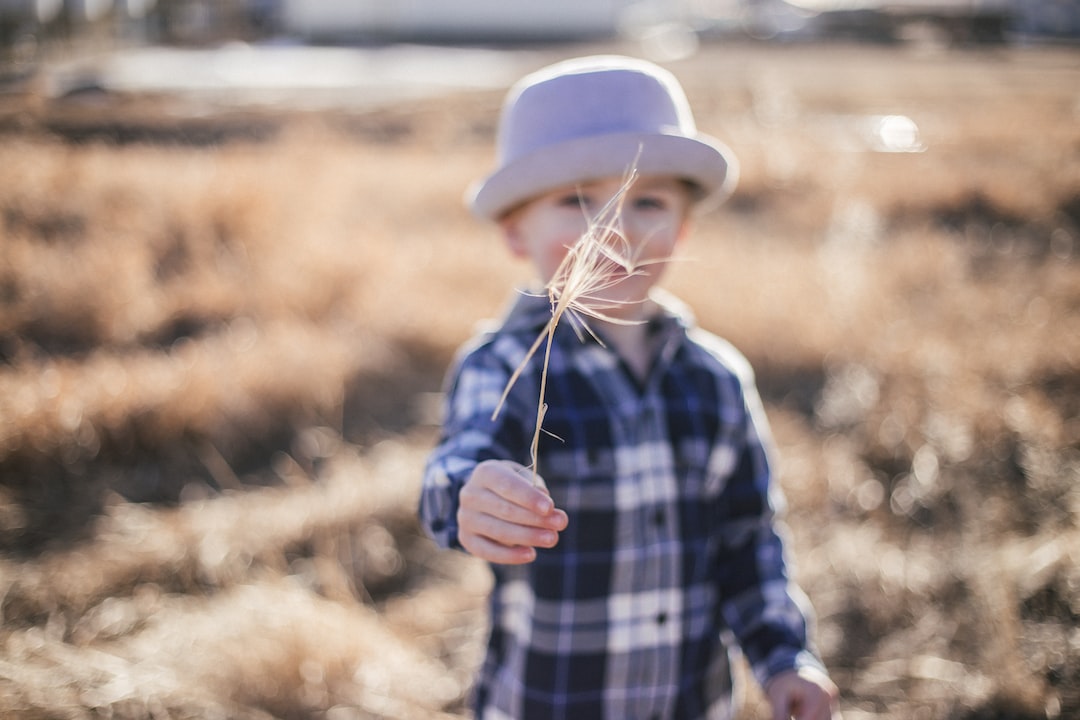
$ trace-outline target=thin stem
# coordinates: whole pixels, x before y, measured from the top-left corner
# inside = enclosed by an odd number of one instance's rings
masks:
[[[636,178],[636,171],[631,169],[617,193],[595,217],[589,218],[587,230],[569,250],[546,287],[551,307],[551,317],[509,379],[492,416],[492,420],[497,418],[513,386],[546,337],[547,342],[541,373],[535,428],[530,448],[533,485],[539,485],[538,450],[543,421],[548,407],[545,401],[549,366],[555,329],[567,312],[579,337],[584,331],[596,338],[586,321],[586,317],[617,324],[632,324],[637,321],[624,320],[610,316],[607,312],[623,302],[600,300],[600,294],[620,280],[610,278],[605,269],[612,261],[623,267],[629,275],[641,272],[620,226],[619,217],[625,195]]]
[[[542,423],[548,407],[545,401],[548,375],[548,369],[556,321],[554,315],[547,327],[547,342],[541,376],[536,423],[531,445],[532,473],[532,482],[534,486],[540,485],[538,475],[538,449],[540,434],[542,430]]]

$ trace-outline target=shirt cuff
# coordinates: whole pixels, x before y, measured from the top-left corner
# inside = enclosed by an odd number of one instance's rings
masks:
[[[809,650],[792,648],[780,648],[771,653],[766,662],[753,669],[760,686],[765,687],[770,680],[784,672],[806,668],[812,668],[826,675],[828,674],[823,662]]]

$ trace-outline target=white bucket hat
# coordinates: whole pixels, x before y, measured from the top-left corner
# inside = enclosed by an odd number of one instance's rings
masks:
[[[528,75],[512,87],[503,106],[497,138],[497,167],[493,172],[470,187],[465,199],[475,216],[496,220],[524,201],[557,187],[599,178],[624,176],[632,168],[640,174],[672,175],[690,181],[698,192],[697,208],[714,205],[730,194],[737,180],[737,163],[732,151],[716,139],[698,132],[684,91],[671,73],[649,62],[620,56],[594,56],[563,61]]]

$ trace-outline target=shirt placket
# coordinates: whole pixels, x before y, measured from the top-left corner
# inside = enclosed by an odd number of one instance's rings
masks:
[[[677,522],[672,455],[664,424],[663,403],[659,393],[647,391],[632,401],[624,394],[618,421],[620,446],[634,449],[632,467],[620,468],[620,482],[637,483],[635,493],[643,499],[630,510],[622,512],[618,522],[627,524],[620,537],[634,538],[633,560],[619,566],[614,591],[632,597],[631,650],[624,659],[626,705],[615,713],[621,717],[654,720],[671,717],[678,685],[678,643],[681,615],[680,565],[677,551]]]

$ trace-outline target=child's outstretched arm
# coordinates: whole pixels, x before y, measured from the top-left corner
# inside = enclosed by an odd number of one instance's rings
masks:
[[[537,548],[553,547],[568,521],[565,512],[556,509],[540,477],[520,463],[529,460],[538,387],[522,378],[507,397],[502,395],[525,350],[514,337],[495,335],[485,337],[459,356],[448,377],[444,420],[440,437],[425,466],[419,505],[420,518],[430,536],[442,547],[460,549],[495,564],[520,564],[534,561]],[[493,409],[505,402],[496,418]]]
[[[532,472],[519,464],[500,460],[488,460],[478,464],[460,492],[457,516],[459,544],[471,554],[493,563],[506,564],[521,564],[535,560],[537,547],[553,547],[558,541],[558,533],[567,526],[567,514],[556,507],[543,487],[532,485]]]

